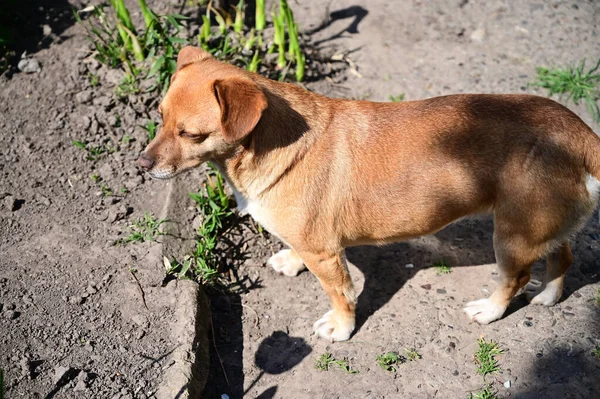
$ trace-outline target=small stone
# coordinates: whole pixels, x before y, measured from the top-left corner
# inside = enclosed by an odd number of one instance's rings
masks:
[[[91,285],[86,288],[86,292],[90,295],[92,295],[96,293],[97,291],[97,289],[93,286]]]
[[[23,72],[28,73],[38,73],[41,71],[41,67],[39,62],[37,59],[33,58],[24,58],[19,61],[18,65],[18,69]]]
[[[454,370],[452,374],[455,376],[458,376],[459,375],[459,371],[458,370]]]
[[[506,389],[509,389],[511,386],[511,382],[512,381],[508,380],[503,383],[503,384]]]
[[[486,34],[486,30],[482,27],[480,27],[472,32],[470,37],[473,42],[476,42],[481,43],[485,38]]]
[[[435,291],[439,294],[445,294],[448,292],[444,289],[438,289]]]
[[[407,265],[406,263],[405,268],[410,269],[414,268],[414,264],[410,263],[408,264]]]
[[[69,298],[69,303],[76,305],[80,305],[84,303],[85,299],[84,297],[80,296],[74,296]]]
[[[81,104],[88,103],[92,100],[92,95],[91,91],[87,90],[86,90],[76,94],[75,97],[76,101]]]
[[[426,285],[421,285],[421,289],[422,288],[426,290],[430,290],[431,288],[431,284],[424,284]]]
[[[228,395],[224,393],[224,394],[221,395],[221,399],[229,399],[229,396]]]
[[[526,319],[523,323],[524,326],[528,327],[532,327],[533,325],[533,323],[531,321],[527,320]]]

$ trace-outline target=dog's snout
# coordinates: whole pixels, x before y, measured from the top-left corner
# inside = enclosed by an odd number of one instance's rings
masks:
[[[144,151],[140,156],[138,160],[138,163],[141,168],[145,170],[149,170],[154,166],[155,162],[155,160],[147,155]]]

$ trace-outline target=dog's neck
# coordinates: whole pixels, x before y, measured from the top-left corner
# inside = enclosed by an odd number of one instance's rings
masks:
[[[285,90],[281,90],[281,84],[271,82],[263,88],[267,97],[269,106],[263,113],[261,119],[254,130],[239,146],[233,153],[223,159],[215,161],[220,171],[234,188],[242,195],[248,199],[258,199],[264,193],[282,182],[302,160],[307,151],[311,147],[319,133],[325,129],[329,116],[323,114],[322,110],[327,108],[319,105],[324,98],[315,94],[308,96],[303,92],[302,101],[291,101],[298,91],[304,89],[291,85],[286,85]],[[307,124],[310,119],[311,125]]]

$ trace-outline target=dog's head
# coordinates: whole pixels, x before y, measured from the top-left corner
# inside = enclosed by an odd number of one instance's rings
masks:
[[[147,147],[138,160],[139,165],[153,177],[163,179],[169,178],[185,170],[195,167],[208,160],[217,160],[232,154],[239,145],[255,128],[267,106],[267,101],[265,95],[257,83],[250,78],[248,74],[232,66],[219,62],[208,53],[198,48],[186,47],[180,51],[177,61],[177,70],[172,79],[171,85],[159,107],[163,122],[160,132]]]

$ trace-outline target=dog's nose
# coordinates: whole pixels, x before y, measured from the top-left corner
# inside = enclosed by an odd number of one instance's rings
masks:
[[[155,160],[151,158],[144,152],[139,156],[138,163],[141,168],[145,170],[149,170],[154,166]]]

